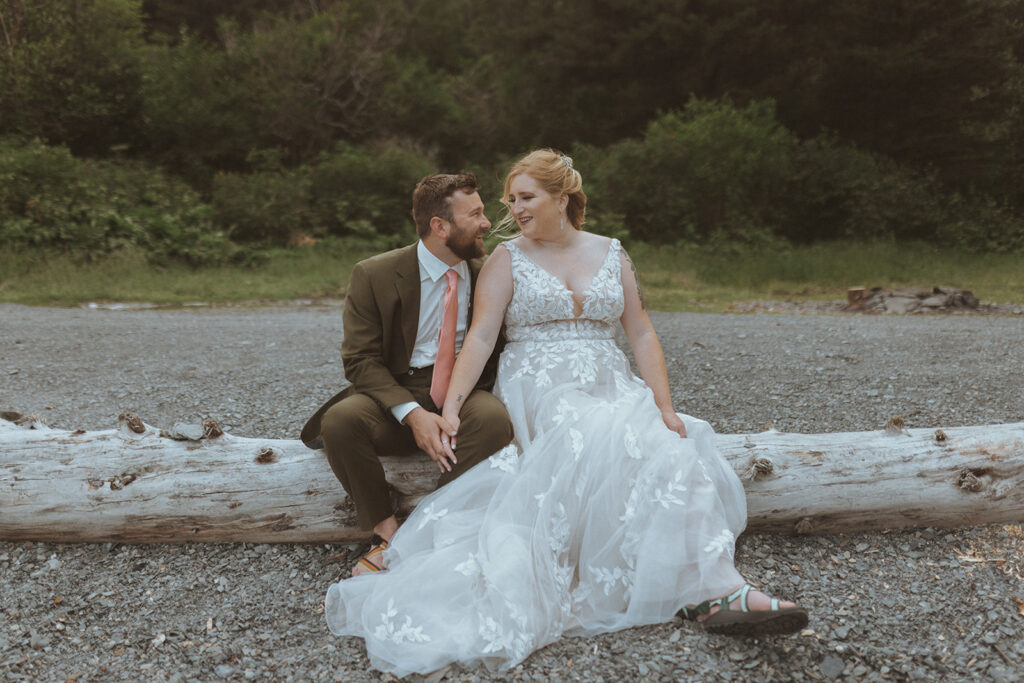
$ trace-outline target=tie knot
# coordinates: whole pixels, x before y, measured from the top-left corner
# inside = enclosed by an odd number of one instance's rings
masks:
[[[448,269],[445,274],[447,278],[448,284],[451,288],[456,285],[458,276],[457,272],[453,269]]]

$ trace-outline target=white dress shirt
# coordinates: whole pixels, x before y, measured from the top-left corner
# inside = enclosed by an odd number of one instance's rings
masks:
[[[450,267],[429,251],[421,240],[417,246],[420,280],[420,304],[416,338],[410,360],[410,367],[423,368],[433,364],[437,356],[438,342],[443,314],[444,295],[447,289],[446,273],[451,267],[458,275],[457,287],[458,309],[455,344],[456,354],[460,351],[466,333],[471,292],[469,265],[464,260]],[[419,403],[407,402],[390,408],[393,414],[400,423]]]

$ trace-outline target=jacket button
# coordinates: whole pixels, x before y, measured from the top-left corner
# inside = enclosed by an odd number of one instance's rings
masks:
[[[414,373],[414,369],[410,368],[408,372],[409,375],[413,375]]]

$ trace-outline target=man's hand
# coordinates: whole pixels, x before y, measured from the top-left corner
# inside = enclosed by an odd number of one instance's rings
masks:
[[[442,472],[450,472],[457,462],[451,442],[451,434],[456,430],[441,416],[428,411],[421,407],[416,407],[404,418],[404,423],[411,428],[418,447],[428,454],[438,465]]]

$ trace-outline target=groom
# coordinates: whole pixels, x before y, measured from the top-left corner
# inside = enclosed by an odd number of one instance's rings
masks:
[[[304,426],[301,439],[310,448],[324,447],[332,469],[354,502],[360,528],[376,533],[370,549],[359,561],[352,575],[384,569],[380,557],[398,527],[379,455],[407,455],[422,449],[436,462],[442,473],[437,484],[441,487],[506,445],[512,440],[512,426],[504,405],[488,391],[495,380],[497,349],[461,412],[457,453],[451,448],[448,423],[439,415],[455,358],[470,324],[472,291],[486,252],[482,238],[489,226],[473,174],[438,174],[421,179],[413,194],[413,215],[420,241],[361,261],[353,269],[344,307],[342,353],[345,376],[353,384],[326,402]]]

